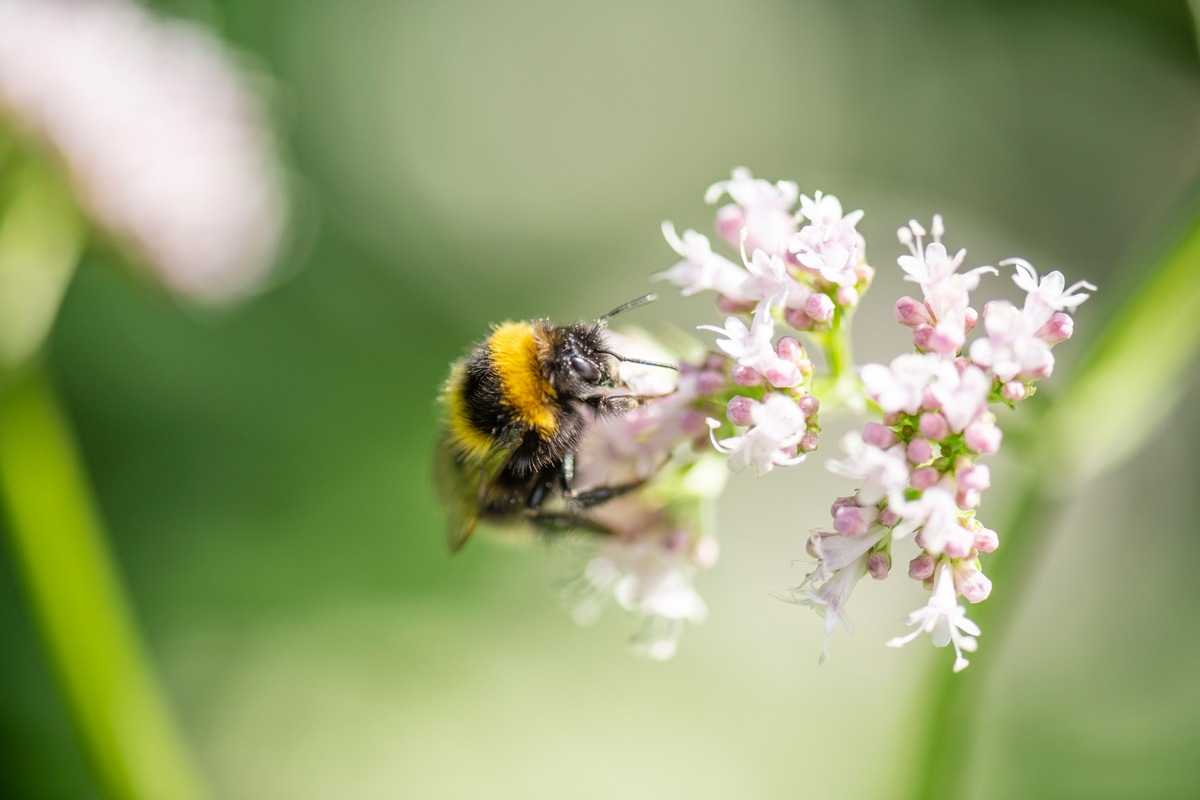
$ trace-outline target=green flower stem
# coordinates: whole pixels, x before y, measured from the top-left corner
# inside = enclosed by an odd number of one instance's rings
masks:
[[[859,380],[856,373],[850,334],[850,316],[840,309],[829,331],[812,335],[814,339],[822,349],[828,364],[829,374],[818,379],[814,385],[814,393],[820,400],[823,407],[836,408],[844,406],[859,395]]]
[[[75,443],[48,381],[35,365],[0,386],[0,489],[8,512],[11,543],[44,644],[102,797],[118,800],[197,800],[205,796],[152,673],[94,506]]]
[[[1057,495],[1095,477],[1141,449],[1182,397],[1183,377],[1200,346],[1200,193],[1195,192],[1183,226],[1140,290],[1114,315],[1085,360],[1075,380],[1044,411],[1036,429],[1038,444],[1026,470],[1013,515],[1004,526],[1003,546],[987,558],[985,570],[1006,597],[970,607],[969,615],[984,631],[983,648],[966,671],[954,675],[939,658],[926,707],[928,723],[910,796],[925,800],[963,796],[962,776],[968,774],[975,749],[977,725],[972,713],[998,659],[1027,582],[1037,569],[1039,558],[1056,528],[1055,511],[1062,505]]]

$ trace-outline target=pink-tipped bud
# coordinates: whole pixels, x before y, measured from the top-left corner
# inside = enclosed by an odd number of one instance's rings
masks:
[[[964,433],[964,440],[968,448],[982,455],[989,455],[998,451],[1002,440],[1002,431],[992,423],[980,420],[969,424]]]
[[[727,419],[735,425],[742,426],[747,426],[751,424],[751,416],[752,410],[760,404],[750,398],[742,396],[734,396],[729,402],[727,408]]]
[[[990,471],[987,465],[977,464],[956,470],[956,475],[959,487],[966,490],[983,491],[990,487]]]
[[[932,411],[936,412],[941,410],[941,404],[937,397],[933,392],[932,389],[927,387],[923,390],[922,401],[922,408],[928,411]]]
[[[808,429],[802,434],[798,445],[798,449],[803,452],[812,452],[819,448],[819,435],[813,429]]]
[[[715,216],[715,226],[719,235],[734,247],[739,247],[741,232],[746,225],[745,213],[739,205],[729,204],[718,209]]]
[[[985,553],[989,553],[993,552],[997,549],[999,544],[998,537],[995,531],[981,525],[974,533],[974,547],[979,551]]]
[[[670,553],[675,554],[682,553],[688,548],[691,543],[691,533],[685,529],[679,528],[672,531],[663,538],[661,543],[664,550]]]
[[[960,376],[966,371],[968,367],[972,366],[972,362],[967,357],[959,356],[953,359],[953,363]]]
[[[715,353],[709,355],[704,361],[703,369],[719,372],[723,372],[726,367],[728,359],[724,356]]]
[[[987,598],[990,594],[992,587],[992,582],[977,568],[973,564],[969,563],[954,566],[954,577],[957,590],[969,603],[978,603]]]
[[[814,324],[814,320],[802,309],[787,309],[784,316],[788,324],[795,329],[801,331],[811,330]]]
[[[918,425],[919,430],[922,436],[931,441],[939,442],[945,439],[950,433],[949,425],[945,418],[939,413],[926,413],[921,415]]]
[[[874,421],[866,423],[862,435],[864,442],[877,448],[885,450],[893,446],[898,442],[898,438],[896,434],[892,429]]]
[[[941,476],[939,472],[932,467],[923,467],[918,469],[914,470],[910,478],[910,485],[915,489],[922,491],[931,487],[937,484]]]
[[[848,538],[856,538],[866,533],[871,523],[877,519],[878,515],[877,509],[873,507],[843,507],[837,511],[834,517],[834,529]]]
[[[836,518],[839,511],[844,508],[858,508],[859,506],[856,497],[837,497],[831,505],[831,515]]]
[[[923,581],[932,578],[937,564],[937,559],[932,555],[928,553],[922,553],[910,561],[908,573],[911,579]]]
[[[919,465],[929,462],[933,457],[933,447],[927,439],[916,437],[908,445],[906,453],[909,461],[915,465]]]
[[[835,305],[832,299],[827,295],[823,293],[815,292],[809,296],[805,303],[803,310],[807,316],[816,322],[828,322],[833,318],[835,310]]]
[[[837,289],[835,299],[838,305],[844,308],[849,308],[857,305],[859,298],[859,293],[853,286],[841,286]]]
[[[965,334],[962,330],[952,329],[945,325],[941,325],[933,329],[929,336],[927,349],[931,350],[947,358],[953,357],[963,346],[965,342]]]
[[[943,546],[943,552],[952,559],[962,559],[969,556],[973,548],[974,537],[973,533],[960,526],[954,526],[946,536]]]
[[[965,311],[965,331],[967,334],[971,333],[978,323],[980,316],[978,311],[971,307],[968,307]]]
[[[1023,382],[1014,380],[1004,384],[1001,393],[1004,399],[1012,403],[1021,402],[1027,395],[1028,391],[1026,386]]]
[[[905,420],[905,414],[902,412],[889,412],[883,416],[883,423],[891,428],[899,425]]]
[[[725,382],[725,378],[721,373],[710,370],[705,370],[697,374],[695,381],[696,392],[701,395],[709,395],[714,394],[721,389]]]
[[[896,321],[910,328],[915,328],[920,325],[932,326],[933,320],[925,304],[909,296],[903,296],[896,302],[894,310]]]
[[[776,352],[779,357],[795,363],[806,356],[805,351],[801,343],[793,337],[785,336],[780,338],[776,345]]]
[[[934,326],[927,324],[919,324],[913,330],[913,342],[914,346],[923,351],[927,351],[932,350],[931,340],[935,332]]]
[[[798,405],[805,418],[809,419],[818,413],[820,405],[819,399],[813,395],[805,393],[798,401]]]
[[[800,384],[802,380],[800,369],[794,363],[783,363],[778,368],[774,367],[768,367],[765,372],[764,375],[768,383],[777,388],[784,388],[796,386]]]
[[[885,527],[891,528],[898,524],[901,519],[900,515],[890,508],[886,508],[880,511],[879,520],[880,524]]]
[[[870,554],[868,558],[867,567],[868,573],[873,578],[877,580],[882,580],[886,578],[891,568],[892,561],[889,553],[885,551],[877,551]]]
[[[737,385],[744,386],[756,386],[761,385],[764,381],[764,376],[751,367],[740,365],[735,365],[731,372],[733,380]]]
[[[857,283],[864,284],[870,283],[874,279],[876,272],[874,267],[864,262],[855,266],[854,271]]]
[[[1068,315],[1062,312],[1056,312],[1050,318],[1034,335],[1048,345],[1053,346],[1072,337],[1073,331],[1073,319]]]
[[[956,494],[956,503],[959,508],[965,510],[977,509],[981,501],[981,493],[977,490],[969,490],[960,488]]]

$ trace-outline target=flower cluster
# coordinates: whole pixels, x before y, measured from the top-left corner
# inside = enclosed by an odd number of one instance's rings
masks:
[[[990,486],[990,470],[977,459],[997,452],[1002,436],[988,403],[1003,402],[1013,406],[1033,393],[1033,382],[1052,373],[1052,346],[1070,337],[1073,323],[1066,312],[1075,310],[1095,287],[1082,281],[1068,288],[1057,270],[1040,279],[1030,264],[1017,258],[1000,264],[1016,266],[1015,282],[1027,295],[1022,309],[1006,301],[989,301],[982,314],[986,334],[967,345],[967,337],[980,319],[969,298],[984,274],[998,272],[993,266],[961,271],[965,250],[951,257],[942,242],[942,218],[934,217],[929,244],[924,244],[925,230],[915,221],[899,231],[899,239],[911,252],[897,260],[907,279],[920,287],[923,298],[902,297],[894,307],[897,320],[912,329],[916,352],[896,357],[890,365],[868,364],[860,371],[865,393],[883,417],[844,439],[845,458],[829,463],[831,470],[860,483],[857,492],[832,504],[833,531],[816,533],[809,539],[808,551],[818,564],[791,596],[795,602],[812,606],[825,616],[826,640],[840,622],[849,629],[844,607],[857,581],[866,574],[881,580],[891,571],[893,542],[912,537],[918,550],[908,565],[908,575],[933,591],[928,605],[908,616],[908,624],[920,626],[914,633],[887,643],[896,647],[912,640],[919,631],[929,631],[936,646],[954,645],[956,672],[969,664],[963,653],[974,651],[979,630],[956,600],[960,596],[972,604],[986,599],[992,588],[980,565],[980,555],[996,550],[998,535],[975,519],[982,492]]]
[[[997,548],[1000,537],[975,517],[992,475],[980,459],[998,451],[1002,437],[992,405],[1015,407],[1033,394],[1035,382],[1052,374],[1054,346],[1071,337],[1073,313],[1095,288],[1083,281],[1069,286],[1057,270],[1043,277],[1021,258],[1000,262],[1026,296],[1022,306],[995,299],[978,310],[971,303],[984,277],[1001,273],[995,266],[964,268],[966,250],[948,251],[942,218],[935,216],[928,232],[914,220],[897,232],[907,252],[897,260],[905,278],[920,290],[895,303],[895,320],[910,329],[914,351],[855,372],[849,352],[849,319],[874,276],[857,226],[863,212],[845,213],[839,198],[819,192],[803,196],[794,182],[767,182],[739,168],[704,195],[710,204],[729,198],[716,212],[716,232],[740,256],[737,261],[720,254],[705,235],[664,222],[663,235],[680,260],[658,275],[688,295],[712,291],[725,324],[698,327],[716,334],[714,353],[682,363],[679,374],[622,363],[622,383],[635,394],[654,398],[626,416],[594,425],[577,457],[583,486],[631,487],[593,512],[614,535],[600,542],[573,587],[577,617],[592,618],[605,597],[646,618],[638,649],[658,659],[672,655],[683,621],[702,621],[707,609],[691,585],[695,572],[713,563],[717,550],[705,511],[723,487],[722,475],[750,467],[757,476],[802,462],[819,445],[818,409],[870,411],[877,417],[843,439],[844,456],[827,463],[831,470],[857,482],[857,491],[832,503],[832,528],[811,533],[806,545],[814,567],[784,600],[813,608],[825,619],[824,659],[837,626],[851,630],[845,606],[862,576],[884,579],[891,572],[895,542],[913,541],[907,574],[930,590],[930,602],[907,617],[915,631],[887,643],[898,647],[926,631],[936,646],[954,645],[956,671],[965,667],[981,633],[960,602],[982,602],[992,590],[979,558]],[[819,372],[800,337],[819,350],[825,371]],[[625,343],[634,353],[654,346],[645,340]]]

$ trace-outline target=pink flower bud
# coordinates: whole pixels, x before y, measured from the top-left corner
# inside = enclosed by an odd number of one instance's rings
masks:
[[[997,549],[999,544],[997,535],[995,531],[981,525],[978,530],[974,531],[974,547],[979,551],[985,553],[989,553],[993,552]]]
[[[890,508],[886,508],[880,511],[879,521],[882,526],[889,528],[893,527],[898,524],[901,518],[900,515]]]
[[[969,490],[960,488],[956,494],[956,503],[959,508],[965,510],[977,509],[981,501],[981,493],[977,490]]]
[[[1070,338],[1073,333],[1073,320],[1068,314],[1057,312],[1036,332],[1035,336],[1043,341],[1048,345],[1052,346]]]
[[[661,542],[663,549],[670,553],[676,554],[681,553],[686,549],[691,542],[691,533],[685,529],[677,528],[665,536]]]
[[[891,412],[884,415],[883,420],[884,424],[890,427],[894,427],[900,425],[904,420],[905,416],[903,412]]]
[[[964,373],[968,367],[972,366],[972,362],[967,358],[963,356],[959,356],[953,359],[953,363],[960,376]]]
[[[776,352],[780,358],[795,362],[805,357],[805,350],[799,341],[793,337],[785,336],[780,338],[776,345]]]
[[[727,363],[727,357],[717,354],[710,354],[704,361],[703,369],[715,371],[719,373],[725,370]]]
[[[751,412],[759,403],[750,398],[742,396],[734,396],[729,402],[727,408],[727,419],[734,424],[740,426],[747,426],[751,424]]]
[[[918,425],[921,435],[930,440],[939,442],[945,439],[950,433],[949,425],[945,418],[940,414],[936,413],[926,413],[921,415]]]
[[[929,336],[927,348],[947,358],[952,357],[961,349],[965,341],[965,333],[958,330],[951,330],[940,324]]]
[[[909,577],[915,580],[919,580],[923,581],[932,578],[937,564],[937,559],[929,553],[922,553],[910,561],[909,568]]]
[[[817,414],[820,406],[819,399],[813,395],[805,393],[798,401],[799,407],[807,420]]]
[[[927,388],[923,390],[922,404],[922,408],[929,411],[941,411],[941,404],[937,397],[933,392],[931,388]]]
[[[1014,403],[1021,401],[1026,397],[1028,391],[1026,386],[1023,382],[1014,380],[1004,384],[1002,388],[1002,395],[1005,400]]]
[[[990,487],[990,471],[987,465],[977,464],[956,470],[956,475],[959,487],[966,490],[983,491]]]
[[[908,296],[903,296],[896,303],[894,311],[897,322],[910,328],[915,328],[920,325],[932,326],[933,320],[927,308],[924,303]]]
[[[862,435],[864,442],[877,448],[886,450],[894,445],[898,442],[898,438],[895,432],[890,428],[876,422],[868,422],[864,427]]]
[[[992,582],[970,562],[965,564],[954,566],[954,577],[957,590],[969,603],[977,603],[987,598],[990,594],[992,587]]]
[[[858,303],[859,297],[858,291],[853,286],[839,286],[836,292],[836,301],[837,305],[847,308],[853,307]]]
[[[802,435],[798,445],[798,449],[803,452],[811,452],[816,450],[819,446],[819,436],[813,429],[808,429]]]
[[[973,307],[968,307],[965,312],[965,332],[968,334],[973,331],[977,324],[979,319],[979,314]]]
[[[916,470],[914,470],[910,478],[910,485],[915,489],[922,491],[931,487],[937,484],[941,476],[939,472],[932,467],[923,467]]]
[[[933,325],[924,324],[920,324],[913,329],[913,342],[916,347],[921,350],[926,351],[933,350],[930,343],[935,331]]]
[[[826,294],[817,292],[810,295],[805,303],[803,311],[815,322],[827,322],[832,319],[835,311],[835,306],[833,300]]]
[[[1002,433],[999,428],[992,423],[987,421],[979,420],[968,425],[964,433],[964,440],[968,448],[982,455],[989,455],[998,451],[1002,440]]]
[[[915,465],[923,464],[929,461],[933,458],[933,447],[927,439],[917,437],[913,439],[909,444],[906,452],[909,461]]]
[[[885,551],[877,551],[870,554],[867,564],[867,570],[871,577],[877,580],[882,580],[886,578],[891,568],[891,558],[889,553]]]
[[[718,209],[715,216],[715,227],[719,235],[734,247],[739,247],[741,231],[746,225],[745,215],[742,208],[735,204],[729,204]]]
[[[953,559],[962,559],[968,557],[973,549],[974,537],[973,533],[960,526],[955,526],[947,535],[942,549],[945,554]]]
[[[834,529],[848,538],[855,538],[866,533],[871,523],[877,519],[878,515],[877,509],[873,507],[843,507],[837,511],[834,517]]]
[[[790,326],[799,331],[805,331],[813,329],[814,320],[802,309],[787,309],[785,312],[785,319]]]
[[[858,508],[859,506],[856,497],[837,497],[831,506],[831,515],[835,517],[840,510],[847,507],[854,508]]]
[[[740,365],[735,365],[732,370],[732,377],[735,383],[741,386],[756,386],[761,385],[764,381],[764,377],[751,367]]]
[[[874,267],[865,263],[859,263],[854,269],[857,283],[870,283],[874,278],[876,271]]]

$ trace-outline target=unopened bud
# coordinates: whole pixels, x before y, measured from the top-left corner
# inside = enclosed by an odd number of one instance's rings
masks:
[[[819,409],[820,405],[819,399],[813,395],[807,393],[800,397],[797,404],[807,420],[816,415]]]
[[[976,421],[967,426],[964,432],[964,440],[968,448],[982,455],[989,455],[998,451],[1002,440],[1002,433],[1000,429],[990,422]]]
[[[914,470],[910,478],[910,485],[915,489],[922,491],[936,485],[940,479],[940,473],[932,467],[924,467]]]
[[[1004,384],[1001,393],[1004,399],[1010,402],[1015,403],[1021,401],[1027,396],[1028,390],[1026,386],[1023,382],[1014,380]]]
[[[871,577],[877,580],[882,580],[886,578],[891,568],[891,559],[890,554],[886,551],[877,551],[870,554],[867,564],[867,570]]]
[[[1073,319],[1068,315],[1062,312],[1057,312],[1036,332],[1035,336],[1051,346],[1071,338],[1073,331]]]
[[[967,307],[965,314],[965,332],[969,334],[977,325],[979,318],[979,312],[971,307]]]
[[[784,315],[785,319],[790,326],[799,331],[805,331],[813,329],[814,320],[802,309],[786,309]]]
[[[918,425],[921,435],[930,440],[939,442],[945,439],[950,433],[949,425],[945,418],[939,413],[930,412],[921,415]]]
[[[747,426],[751,424],[751,412],[759,404],[751,398],[740,396],[734,396],[729,402],[727,408],[727,419],[734,424],[740,426]]]
[[[886,450],[896,444],[898,440],[896,433],[890,428],[876,422],[866,422],[862,435],[864,442],[877,448]]]
[[[764,381],[764,376],[751,367],[740,365],[735,365],[731,371],[732,378],[737,385],[744,386],[756,386],[761,385]]]
[[[836,292],[836,301],[837,305],[847,308],[855,306],[859,300],[859,293],[853,286],[840,286]]]
[[[897,301],[894,309],[897,322],[910,328],[914,328],[920,325],[933,325],[933,319],[924,303],[909,296],[904,296]]]
[[[798,449],[803,452],[811,452],[816,450],[819,446],[819,435],[813,429],[808,429],[802,434],[798,445]]]
[[[913,439],[908,445],[906,453],[909,461],[916,465],[927,463],[933,458],[933,447],[927,439],[917,437]]]
[[[923,581],[932,578],[937,564],[937,559],[932,555],[928,553],[922,553],[910,561],[909,568],[909,577],[915,580],[919,580]]]

